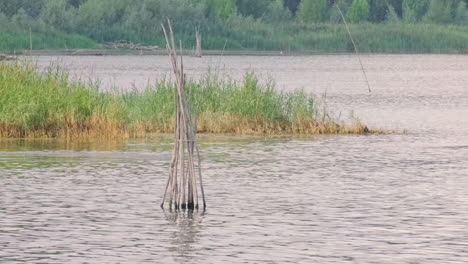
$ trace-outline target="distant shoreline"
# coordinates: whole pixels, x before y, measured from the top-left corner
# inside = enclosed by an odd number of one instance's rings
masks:
[[[7,54],[14,55],[49,56],[136,56],[140,55],[145,56],[151,56],[149,55],[160,56],[167,55],[167,51],[162,49],[151,51],[125,50],[101,49],[71,49],[67,50],[24,50],[11,52]],[[287,51],[273,50],[269,51],[243,50],[203,50],[203,56],[298,56],[321,55],[351,55],[355,54],[348,51],[329,52],[317,51]],[[454,50],[447,52],[416,52],[394,51],[364,52],[359,53],[363,55],[376,55],[380,54],[385,55],[397,54],[406,55],[430,54],[439,55],[464,55],[468,54],[468,50],[464,51]],[[183,50],[183,56],[193,56],[193,50]]]

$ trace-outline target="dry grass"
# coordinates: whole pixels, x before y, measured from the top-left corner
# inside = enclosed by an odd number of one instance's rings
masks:
[[[338,123],[330,120],[323,122],[317,121],[312,118],[294,124],[287,122],[260,120],[251,120],[248,118],[227,113],[222,113],[202,112],[198,119],[197,129],[198,133],[224,134],[237,135],[300,135],[329,134],[378,134],[383,132],[379,130],[371,130],[366,126],[358,121],[353,122],[349,124],[345,123]],[[25,129],[13,124],[0,123],[0,138],[62,138],[83,139],[90,138],[113,139],[141,138],[153,133],[174,133],[175,125],[164,125],[136,123],[129,125],[124,124],[119,121],[97,117],[93,117],[90,121],[82,124],[72,123],[65,123],[38,129]]]
[[[365,134],[379,132],[370,130],[357,119],[350,124],[342,123],[337,123],[330,119],[319,121],[315,120],[312,116],[300,120],[294,123],[290,122],[272,121],[261,119],[252,120],[242,116],[226,113],[203,112],[199,117],[198,122],[198,131],[203,133],[251,135],[275,135],[298,134]]]

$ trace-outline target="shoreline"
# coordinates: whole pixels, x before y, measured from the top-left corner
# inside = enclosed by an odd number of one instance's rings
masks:
[[[160,49],[151,51],[129,50],[97,49],[70,49],[68,50],[23,50],[5,53],[9,55],[24,56],[140,56],[167,56],[167,52],[166,49]],[[244,50],[204,50],[202,53],[203,56],[302,56],[325,55],[353,55],[356,53],[347,51],[332,52],[310,51],[288,51],[276,50],[266,51]],[[455,50],[451,52],[410,52],[394,51],[364,52],[358,53],[361,55],[468,55],[468,50],[460,52],[460,51]],[[193,50],[183,50],[183,56],[193,56]]]

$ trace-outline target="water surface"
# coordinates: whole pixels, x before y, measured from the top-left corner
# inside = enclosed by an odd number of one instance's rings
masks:
[[[395,130],[399,132],[391,135],[287,137],[268,138],[254,137],[200,136],[208,208],[207,212],[177,213],[162,210],[158,207],[168,173],[172,136],[166,135],[125,142],[65,142],[58,140],[0,140],[0,263],[304,263],[467,263],[468,254],[468,57],[457,55],[374,55],[362,57],[373,91],[369,94],[355,56],[271,57],[225,57],[185,58],[189,76],[195,77],[206,72],[209,67],[217,67],[221,72],[239,80],[246,71],[256,71],[261,79],[271,76],[277,81],[277,88],[287,90],[302,89],[320,96],[326,92],[327,104],[338,115],[347,116],[351,110],[371,127]],[[142,89],[156,78],[170,74],[166,57],[120,57],[66,57],[58,59],[68,66],[73,76],[100,77],[105,90],[115,87]],[[38,66],[43,67],[57,58],[38,57]]]

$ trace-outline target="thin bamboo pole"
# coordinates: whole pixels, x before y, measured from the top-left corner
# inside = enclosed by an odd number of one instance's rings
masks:
[[[348,25],[346,21],[345,17],[338,5],[339,4],[335,4],[335,5],[339,12],[342,18],[346,28],[349,36],[351,40],[355,52],[358,58],[359,64],[360,62],[361,69],[365,78],[366,83],[368,88],[369,93],[371,93],[371,89],[366,72],[360,57],[357,46],[355,43]]]
[[[173,30],[169,19],[167,21],[169,31],[167,31],[164,25],[161,25],[166,39],[166,45],[168,54],[170,58],[173,71],[176,81],[175,101],[176,105],[176,127],[175,136],[176,142],[171,161],[169,172],[169,178],[167,182],[161,206],[163,208],[167,197],[169,197],[169,208],[177,210],[180,209],[187,209],[191,210],[199,208],[199,202],[198,181],[200,182],[200,186],[203,202],[203,208],[206,209],[205,195],[202,183],[201,172],[201,162],[198,148],[196,145],[196,117],[192,118],[192,109],[188,103],[185,88],[185,81],[183,61],[182,54],[179,61],[178,62]],[[194,155],[197,150],[198,169],[196,172],[194,162],[195,162]],[[182,45],[180,41],[179,46],[181,55],[182,53]],[[193,125],[192,119],[195,120]]]
[[[30,50],[30,54],[31,56],[33,46],[32,41],[32,30],[30,26],[29,29],[29,38]]]
[[[201,195],[202,193],[203,208],[206,209],[206,205],[204,189],[202,179],[201,165],[201,161],[199,151],[198,146],[195,146],[197,153],[198,167],[200,183]]]

